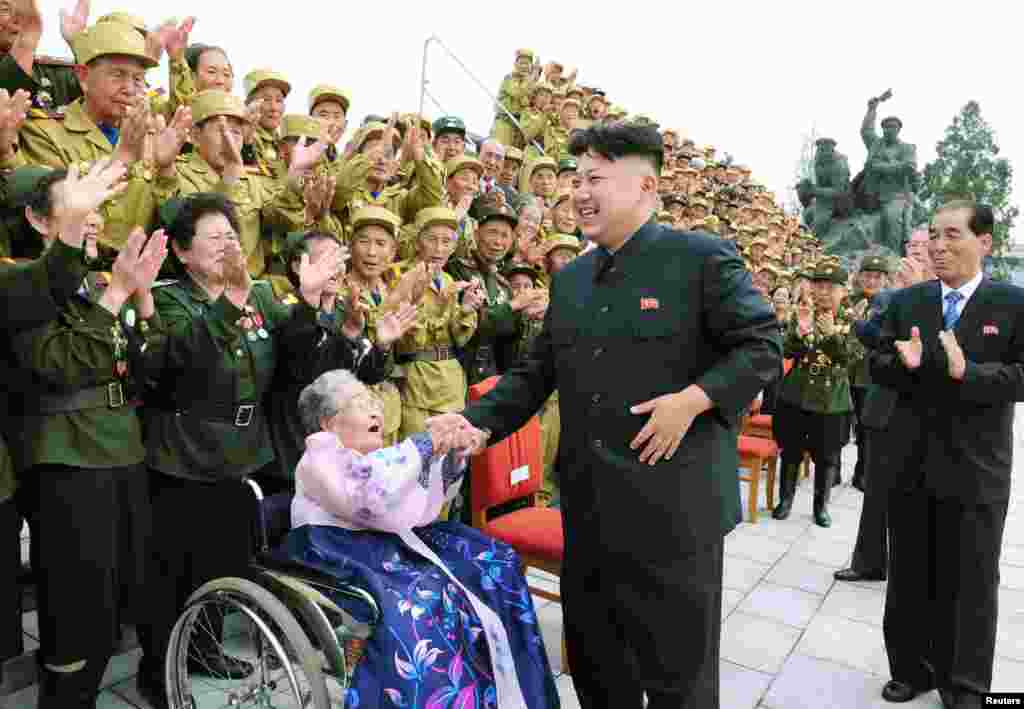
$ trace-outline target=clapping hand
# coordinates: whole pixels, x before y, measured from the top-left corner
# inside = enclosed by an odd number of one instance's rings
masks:
[[[474,427],[460,414],[454,413],[448,413],[426,419],[426,430],[431,436],[434,449],[434,455],[439,457],[445,455],[451,450],[458,450],[465,456],[473,455],[483,450],[490,435]]]
[[[822,312],[816,317],[816,322],[818,330],[823,337],[830,337],[836,333],[836,325],[833,313],[829,312]]]
[[[866,317],[868,311],[869,303],[868,298],[864,298],[854,307],[853,312],[854,319],[858,321],[863,321]]]
[[[192,116],[190,108],[179,105],[169,125],[165,124],[164,117],[156,116],[156,137],[154,147],[154,160],[158,168],[162,170],[170,169],[173,165],[182,148],[187,141],[192,125]]]
[[[400,163],[413,162],[421,162],[425,156],[425,146],[422,133],[419,129],[418,124],[410,122],[406,129],[404,139],[401,150]],[[416,120],[420,118],[417,115]]]
[[[77,0],[73,9],[69,12],[63,9],[59,11],[61,31],[62,37],[70,46],[74,38],[86,29],[90,12],[90,4],[89,0]]]
[[[456,219],[461,223],[468,213],[474,199],[473,195],[470,192],[469,194],[463,195],[454,209],[456,215]]]
[[[148,104],[143,98],[139,97],[134,105],[128,108],[120,124],[120,131],[116,148],[114,154],[114,158],[129,167],[143,158],[146,140],[151,128],[155,128],[155,121],[150,111]]]
[[[306,180],[303,190],[305,206],[305,217],[307,225],[318,221],[333,201],[336,188],[336,177],[324,175],[316,175]]]
[[[187,17],[178,27],[171,21],[164,24],[157,32],[162,47],[168,54],[171,59],[176,60],[183,59],[185,50],[189,43],[190,35],[195,23],[195,17]]]
[[[395,311],[382,314],[376,322],[376,335],[377,345],[383,349],[387,349],[405,335],[416,322],[418,312],[417,307],[409,303],[401,303]]]
[[[463,311],[467,313],[477,311],[486,300],[486,294],[482,284],[477,280],[472,282],[458,282],[453,285],[464,291],[462,305]]]
[[[10,159],[14,154],[14,149],[19,141],[19,132],[26,118],[31,102],[31,95],[23,89],[18,89],[12,97],[5,89],[0,89],[0,159]]]
[[[907,369],[913,371],[919,368],[922,362],[923,348],[919,328],[915,326],[911,327],[910,340],[897,340],[894,344],[902,362]]]
[[[55,217],[58,225],[58,238],[67,245],[73,248],[81,248],[84,236],[85,222],[88,216],[94,212],[108,199],[124,190],[128,184],[121,180],[126,172],[125,166],[117,161],[104,160],[95,163],[87,174],[80,175],[78,166],[74,164],[70,165],[65,179],[54,186],[56,211]]]
[[[298,273],[300,284],[300,294],[305,302],[312,308],[317,309],[321,307],[322,297],[331,280],[339,278],[344,274],[345,262],[348,257],[348,249],[342,248],[339,257],[330,257],[322,256],[314,262],[308,253],[301,254]]]
[[[939,332],[939,340],[947,356],[949,376],[958,382],[964,378],[966,370],[966,357],[956,338],[955,334],[953,330],[944,330]]]
[[[312,170],[323,154],[326,149],[327,145],[323,140],[319,139],[311,143],[307,137],[303,136],[298,141],[292,151],[292,158],[289,167],[289,178],[295,178],[302,177]]]
[[[140,226],[131,232],[125,245],[120,251],[112,267],[110,283],[97,303],[116,316],[128,298],[134,296],[140,301],[145,301],[167,255],[167,238],[163,231],[157,231],[147,241],[147,235]]]
[[[357,283],[350,283],[350,296],[346,303],[346,317],[341,328],[343,335],[351,340],[356,340],[363,335],[370,310],[369,306],[361,300],[361,289]]]

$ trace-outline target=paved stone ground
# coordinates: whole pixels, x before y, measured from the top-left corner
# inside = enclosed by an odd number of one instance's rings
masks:
[[[833,581],[832,573],[847,564],[855,540],[862,494],[846,485],[833,491],[832,528],[821,529],[812,524],[810,480],[802,481],[798,492],[792,517],[784,522],[776,522],[766,514],[763,488],[760,493],[762,514],[757,524],[745,523],[727,537],[724,576],[721,679],[723,709],[860,709],[892,707],[881,699],[880,692],[889,675],[881,628],[885,583],[842,584]],[[1024,691],[1024,484],[1016,479],[1006,527],[1002,557],[998,636],[993,691]],[[135,692],[134,682],[139,650],[116,657],[107,671],[98,708],[148,707]],[[537,599],[537,611],[565,709],[579,707],[570,677],[561,673],[560,639],[562,616],[560,604]],[[0,699],[0,709],[35,709],[35,686]],[[30,649],[36,645],[37,624],[34,612],[25,616],[25,631]],[[942,707],[934,691],[904,706],[911,708]],[[1018,462],[1024,452],[1024,422],[1018,417],[1015,435]],[[850,481],[856,452],[851,446],[844,454],[844,481]],[[537,583],[556,585],[554,577],[536,574]]]

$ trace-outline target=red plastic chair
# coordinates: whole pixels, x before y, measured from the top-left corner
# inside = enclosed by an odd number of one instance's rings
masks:
[[[561,512],[556,509],[536,506],[536,494],[542,487],[544,474],[542,440],[539,419],[535,415],[520,430],[474,457],[471,462],[471,508],[474,527],[514,548],[520,556],[524,569],[531,566],[559,577],[564,548]],[[529,506],[488,520],[489,511],[503,504],[523,498],[529,499]],[[500,377],[492,377],[469,388],[469,402],[479,400],[498,383]],[[550,600],[561,601],[560,594],[531,585],[531,593]],[[567,668],[563,634],[563,669]]]
[[[776,474],[778,465],[779,449],[776,443],[770,439],[745,435],[739,435],[737,445],[741,468],[749,472],[745,475],[740,475],[740,480],[751,483],[748,495],[748,521],[755,524],[758,520],[758,503],[760,483],[763,468],[766,468],[767,496],[767,502],[769,510],[774,508]]]

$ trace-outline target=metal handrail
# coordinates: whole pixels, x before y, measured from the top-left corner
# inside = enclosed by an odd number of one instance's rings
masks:
[[[441,47],[452,60],[456,62],[465,73],[491,100],[494,105],[523,133],[522,128],[516,117],[499,102],[497,96],[490,91],[487,87],[442,41],[437,35],[431,35],[424,42],[421,82],[421,93],[419,115],[423,115],[425,100],[428,94],[427,87],[429,81],[427,77],[427,65],[428,53],[431,43],[435,43]],[[532,143],[542,155],[547,155],[542,147],[535,139]],[[431,94],[430,99],[442,110],[440,104]]]

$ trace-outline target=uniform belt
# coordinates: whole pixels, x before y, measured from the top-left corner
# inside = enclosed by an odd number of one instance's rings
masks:
[[[456,358],[454,347],[442,346],[430,350],[401,354],[397,355],[397,362],[401,364],[418,361],[434,362],[450,360]]]
[[[259,404],[255,403],[235,403],[222,405],[210,404],[174,411],[176,415],[188,415],[195,416],[201,420],[229,422],[239,427],[248,427],[254,418]]]
[[[41,395],[34,399],[26,398],[24,402],[25,413],[51,414],[102,408],[117,409],[125,407],[135,407],[142,403],[136,400],[128,400],[125,394],[125,388],[121,381],[115,381],[107,384],[80,390],[72,394],[66,395]]]

